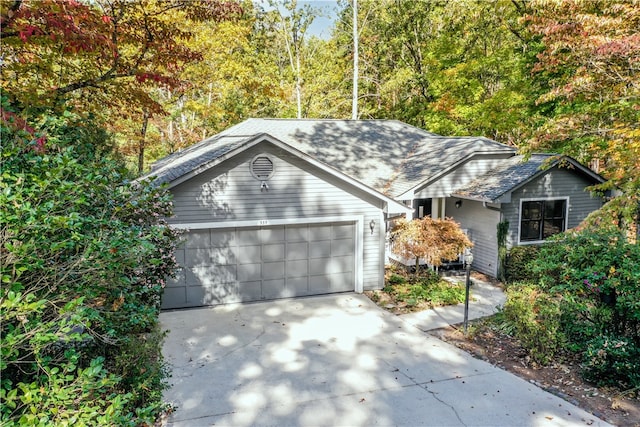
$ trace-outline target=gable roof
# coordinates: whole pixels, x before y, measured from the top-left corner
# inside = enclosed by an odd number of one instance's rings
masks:
[[[451,196],[486,202],[495,202],[503,196],[516,190],[554,167],[562,165],[575,169],[586,175],[594,182],[605,182],[602,177],[579,163],[573,158],[556,154],[533,154],[527,159],[522,155],[517,155],[503,161],[501,165],[478,177],[464,187],[453,192]]]
[[[398,196],[413,186],[477,153],[492,152],[515,152],[512,148],[489,139],[476,137],[445,137],[393,120],[331,120],[291,119],[249,119],[218,134],[204,140],[182,151],[171,155],[155,163],[147,176],[155,176],[158,183],[172,182],[197,170],[206,169],[209,164],[247,146],[256,136],[266,134],[319,162],[327,168],[333,169],[375,190],[391,197]]]

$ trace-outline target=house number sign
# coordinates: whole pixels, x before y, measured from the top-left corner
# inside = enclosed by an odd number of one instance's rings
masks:
[[[269,225],[269,220],[265,219],[261,219],[263,220],[259,220],[258,223],[259,226],[264,226]]]

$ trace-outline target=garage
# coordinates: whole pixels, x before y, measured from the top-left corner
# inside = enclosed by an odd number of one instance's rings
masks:
[[[204,306],[225,303],[259,301],[302,296],[355,291],[358,260],[357,254],[356,221],[303,224],[289,224],[247,227],[190,229],[184,233],[182,246],[176,251],[176,258],[181,267],[176,278],[169,281],[164,291],[162,307],[166,309]]]

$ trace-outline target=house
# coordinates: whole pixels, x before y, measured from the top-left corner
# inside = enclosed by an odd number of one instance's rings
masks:
[[[382,288],[384,276],[386,233],[392,220],[402,217],[453,217],[468,233],[474,243],[475,268],[494,277],[497,273],[497,223],[509,220],[509,245],[538,243],[550,235],[577,225],[587,214],[603,205],[601,199],[592,197],[585,189],[603,179],[571,158],[536,155],[524,162],[512,147],[481,137],[443,137],[394,120],[328,120],[250,119],[155,163],[147,176],[167,185],[174,196],[174,215],[168,223],[185,230],[184,243],[175,255],[182,267],[176,279],[169,282],[162,297],[164,309],[207,305]]]

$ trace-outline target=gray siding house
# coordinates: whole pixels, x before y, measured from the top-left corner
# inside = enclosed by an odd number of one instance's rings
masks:
[[[148,175],[159,184],[166,183],[174,197],[174,216],[167,221],[174,227],[184,229],[184,243],[175,254],[181,267],[178,277],[170,281],[164,291],[163,308],[177,308],[261,300],[382,288],[384,280],[386,234],[393,220],[402,217],[453,217],[474,241],[475,268],[494,277],[497,273],[496,225],[501,221],[510,221],[509,245],[540,243],[547,236],[577,225],[587,214],[601,206],[602,200],[591,197],[585,188],[603,179],[572,159],[535,155],[525,162],[512,148],[485,138],[439,136],[394,120],[328,120],[250,119],[155,163]]]

